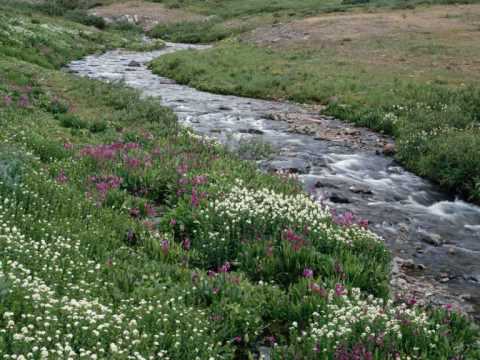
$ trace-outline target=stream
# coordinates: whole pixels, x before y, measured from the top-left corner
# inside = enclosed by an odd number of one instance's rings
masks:
[[[141,91],[143,95],[160,98],[161,103],[175,112],[181,123],[199,133],[213,137],[233,149],[244,140],[258,139],[273,146],[275,152],[269,159],[258,160],[260,168],[271,171],[282,170],[296,173],[308,191],[339,212],[349,211],[368,220],[370,229],[384,238],[394,257],[392,287],[395,292],[407,292],[418,298],[436,304],[453,303],[480,320],[480,207],[461,201],[441,192],[435,185],[405,170],[391,157],[384,156],[377,146],[383,137],[365,129],[353,129],[360,141],[333,139],[291,131],[291,122],[278,119],[293,114],[302,119],[311,118],[332,133],[336,133],[350,126],[337,120],[320,116],[315,112],[300,105],[205,93],[153,74],[145,65],[153,59],[166,54],[190,48],[200,50],[206,46],[167,43],[165,49],[139,53],[116,50],[75,61],[68,65],[68,70],[79,75],[106,81],[122,81],[127,85]]]

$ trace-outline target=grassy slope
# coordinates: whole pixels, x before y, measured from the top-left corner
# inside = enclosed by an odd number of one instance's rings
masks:
[[[168,55],[153,62],[152,69],[156,72],[203,90],[221,93],[273,99],[287,99],[300,102],[319,102],[328,106],[326,112],[346,120],[394,135],[398,142],[398,159],[412,170],[441,184],[445,189],[462,194],[472,201],[480,201],[480,161],[476,155],[480,150],[479,121],[479,107],[478,72],[471,68],[471,59],[479,56],[471,30],[431,31],[400,31],[393,27],[386,35],[376,34],[357,38],[326,40],[319,45],[306,43],[304,48],[292,42],[284,46],[257,46],[233,40],[229,40],[210,50],[199,52],[189,51]],[[474,25],[478,16],[464,13],[463,20]],[[343,30],[349,32],[347,22]],[[329,21],[335,22],[333,15]]]
[[[170,0],[156,0],[170,8],[182,8],[192,12],[209,16],[209,21],[187,22],[166,25],[162,24],[157,25],[150,33],[151,36],[161,38],[165,40],[180,42],[198,42],[202,43],[216,41],[250,30],[262,25],[280,23],[295,19],[324,13],[345,12],[360,10],[371,11],[380,8],[389,8],[404,9],[413,8],[418,5],[435,4],[469,4],[478,3],[478,0],[370,0],[321,0],[267,0],[263,1],[251,0],[229,0],[225,1],[207,0],[186,0],[182,1]]]
[[[370,300],[345,292],[353,286],[381,298],[387,297],[389,257],[382,243],[348,216],[333,218],[303,196],[295,179],[259,174],[254,167],[207,140],[198,138],[178,127],[175,116],[155,101],[141,100],[134,91],[68,75],[54,69],[69,59],[68,49],[81,43],[77,35],[65,36],[65,31],[44,33],[45,27],[25,15],[13,33],[24,39],[21,23],[46,37],[44,43],[57,46],[64,58],[49,57],[47,53],[10,52],[15,56],[0,56],[0,171],[0,354],[61,358],[75,353],[86,358],[126,359],[136,353],[145,357],[198,358],[243,358],[259,344],[280,343],[274,358],[318,358],[309,324],[320,327],[336,306],[356,314],[359,301],[369,308],[368,316],[379,317],[374,323],[363,315],[348,336],[333,337],[340,345],[322,340],[326,358],[361,346],[380,360],[393,351],[429,358],[446,358],[461,354],[476,357],[474,329],[462,318],[449,310],[428,311],[428,323],[423,323],[423,308]],[[379,334],[384,331],[383,347],[372,341],[358,342],[367,323]],[[58,19],[42,18],[48,29],[60,25],[69,30],[78,26]],[[397,330],[380,319],[386,309],[394,324],[400,315],[405,321]],[[23,40],[7,46],[23,48]],[[117,35],[103,33],[106,40]],[[328,298],[324,289],[334,289]],[[267,217],[260,211],[270,207]],[[304,328],[309,334],[296,334]],[[320,314],[312,321],[314,311]]]

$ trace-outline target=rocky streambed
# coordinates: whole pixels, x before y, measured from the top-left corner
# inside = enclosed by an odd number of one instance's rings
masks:
[[[370,229],[383,237],[394,257],[392,287],[394,291],[416,297],[419,302],[430,302],[435,304],[452,303],[480,319],[480,208],[444,194],[433,184],[405,170],[391,158],[382,154],[392,150],[392,140],[365,129],[352,127],[335,119],[318,115],[318,110],[292,104],[212,94],[177,84],[172,80],[152,74],[146,63],[157,57],[187,48],[200,49],[204,46],[168,43],[163,50],[136,53],[118,50],[91,56],[68,64],[69,71],[92,78],[107,81],[122,81],[127,85],[139,90],[146,96],[159,97],[163,105],[172,109],[182,123],[199,133],[214,137],[233,149],[243,142],[257,140],[271,145],[275,152],[267,158],[258,160],[259,167],[267,171],[282,170],[298,174],[306,189],[319,199],[340,212],[350,211],[364,219],[369,219]]]

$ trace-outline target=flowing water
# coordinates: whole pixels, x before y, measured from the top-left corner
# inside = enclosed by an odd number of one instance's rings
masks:
[[[340,211],[350,211],[369,220],[371,229],[384,238],[395,257],[413,260],[422,269],[413,271],[415,278],[427,281],[438,302],[448,301],[448,296],[463,298],[472,306],[471,310],[477,317],[480,313],[480,208],[444,194],[433,184],[401,168],[392,158],[381,155],[371,148],[360,148],[349,143],[321,140],[312,136],[289,132],[289,126],[286,122],[272,120],[272,114],[309,113],[306,109],[294,104],[266,101],[205,93],[153,74],[145,65],[151,60],[162,55],[189,48],[200,49],[205,47],[170,43],[165,48],[157,51],[136,53],[117,50],[75,61],[68,66],[69,70],[80,75],[107,81],[123,81],[127,85],[139,90],[146,96],[159,97],[163,105],[172,109],[183,124],[192,128],[197,132],[213,137],[230,146],[234,146],[244,139],[258,138],[276,148],[273,158],[258,162],[262,168],[273,170],[284,169],[298,173],[307,190],[312,192]],[[375,139],[375,134],[362,130],[366,137]],[[344,125],[336,120],[326,120],[338,127]],[[447,294],[447,300],[440,298],[443,293]]]

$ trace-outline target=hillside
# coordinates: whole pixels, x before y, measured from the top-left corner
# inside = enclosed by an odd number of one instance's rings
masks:
[[[258,172],[255,154],[265,156],[272,149],[253,143],[233,150],[182,125],[173,111],[122,83],[107,83],[70,74],[63,66],[88,55],[118,48],[137,51],[162,49],[163,41],[145,42],[140,27],[130,23],[107,24],[76,7],[46,8],[41,4],[0,3],[0,253],[0,356],[9,359],[248,359],[266,357],[273,359],[480,359],[478,325],[451,305],[433,306],[413,297],[394,297],[390,288],[392,257],[384,241],[370,229],[362,215],[336,211],[305,194],[297,175],[286,172]],[[192,84],[215,66],[219,71],[231,55],[244,64],[237,71],[261,71],[257,62],[279,61],[273,48],[250,44],[256,33],[248,33],[200,53],[189,51],[164,56],[152,65],[157,71]],[[478,91],[469,87],[454,92],[452,103],[463,114],[457,136],[471,127]],[[479,142],[474,130],[452,146],[465,154]],[[212,2],[191,2],[185,11],[204,16]],[[128,72],[141,71],[142,63],[127,63]],[[252,11],[248,0],[238,10],[238,16]],[[201,70],[190,72],[194,55]],[[288,55],[291,61],[305,63],[309,60]],[[477,158],[468,166],[475,176]],[[329,106],[331,114],[346,108]],[[226,8],[218,5],[218,15],[223,17]],[[426,113],[436,120],[437,108]],[[281,10],[288,9],[294,2],[286,1]],[[244,159],[247,152],[254,153],[250,160]],[[477,194],[467,185],[465,193]]]

